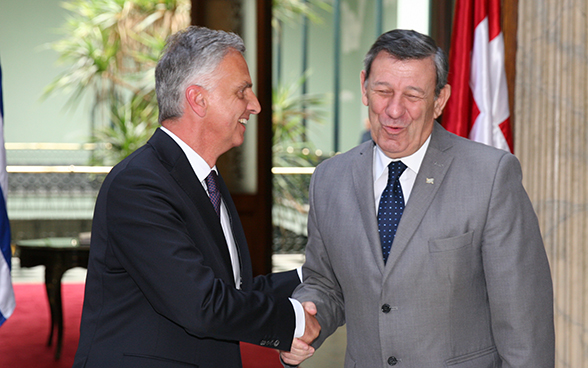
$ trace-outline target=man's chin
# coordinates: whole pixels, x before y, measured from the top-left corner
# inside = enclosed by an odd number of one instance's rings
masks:
[[[395,159],[405,157],[415,152],[407,153],[409,150],[407,145],[399,142],[395,140],[387,139],[379,139],[375,142],[381,150],[389,157]]]
[[[244,142],[244,134],[241,134],[234,142],[233,147],[237,147],[242,145]]]

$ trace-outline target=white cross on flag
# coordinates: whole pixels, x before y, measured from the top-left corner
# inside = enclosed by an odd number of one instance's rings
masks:
[[[508,100],[508,93],[504,63],[504,41],[500,23],[500,0],[456,0],[450,54],[449,84],[453,90],[443,114],[443,126],[449,131],[461,136],[502,149],[513,152],[513,147]]]

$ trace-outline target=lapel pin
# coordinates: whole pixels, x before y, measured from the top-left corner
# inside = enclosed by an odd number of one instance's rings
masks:
[[[426,184],[434,184],[434,178],[426,178]]]

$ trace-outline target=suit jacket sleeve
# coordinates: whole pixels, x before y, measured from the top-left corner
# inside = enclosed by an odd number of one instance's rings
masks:
[[[503,361],[503,367],[548,367],[554,365],[553,297],[551,275],[536,216],[529,199],[521,183],[522,175],[519,161],[513,156],[508,154],[503,156],[496,173],[488,210],[487,223],[483,230],[482,259],[490,306],[492,329],[498,351]]]
[[[112,181],[108,196],[106,214],[109,227],[107,252],[111,252],[111,257],[106,257],[107,267],[112,273],[121,272],[129,274],[154,310],[184,328],[187,332],[196,336],[227,340],[235,340],[258,344],[270,340],[273,347],[288,351],[292,341],[295,322],[294,311],[288,299],[254,290],[245,291],[236,289],[218,277],[218,267],[227,267],[220,257],[215,259],[215,252],[207,250],[220,246],[214,240],[199,211],[181,191],[174,181],[160,172],[135,165],[122,170]]]
[[[253,289],[265,293],[278,297],[290,297],[295,289],[301,282],[296,270],[273,273],[266,275],[261,275],[254,278],[253,285]]]
[[[321,327],[321,331],[319,336],[311,346],[318,348],[337,328],[345,323],[344,299],[342,290],[330,262],[329,256],[318,225],[315,202],[316,185],[321,179],[322,168],[319,164],[311,179],[309,194],[310,210],[308,220],[308,242],[306,248],[306,259],[303,269],[304,282],[295,291],[293,297],[301,302],[312,301],[317,306],[317,319]]]

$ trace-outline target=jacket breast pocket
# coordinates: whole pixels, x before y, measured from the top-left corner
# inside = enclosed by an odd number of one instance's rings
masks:
[[[447,251],[459,249],[466,246],[471,245],[473,241],[474,231],[471,231],[464,234],[458,236],[447,238],[436,239],[432,239],[428,241],[429,251],[432,253],[442,252]]]

